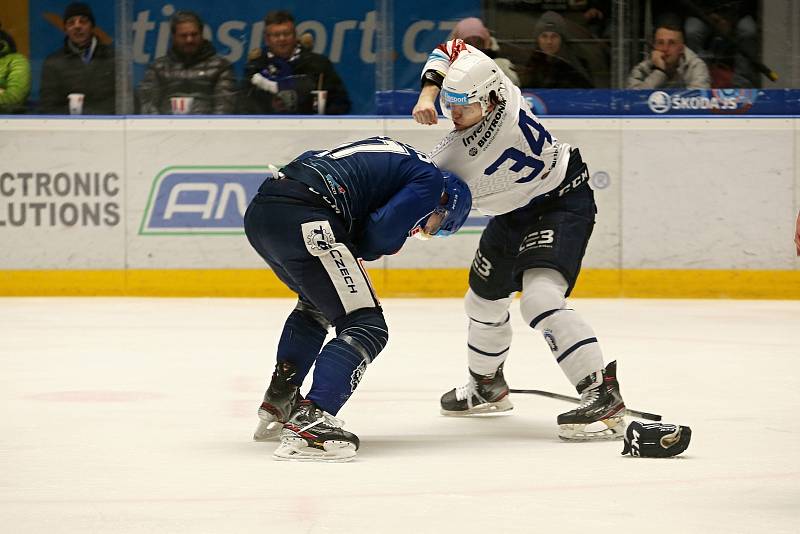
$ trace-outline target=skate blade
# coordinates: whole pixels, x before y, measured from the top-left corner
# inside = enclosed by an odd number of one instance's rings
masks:
[[[475,415],[490,414],[498,413],[513,410],[513,405],[508,397],[508,395],[499,401],[490,403],[486,403],[474,406],[472,408],[462,411],[452,411],[441,408],[440,412],[442,415],[454,417],[463,417]]]
[[[278,447],[273,454],[274,459],[282,461],[301,461],[332,462],[347,462],[352,460],[356,454],[356,449],[353,443],[346,441],[327,440],[323,444],[324,450],[308,446],[304,438],[282,438],[282,442]]]
[[[265,421],[261,420],[258,424],[253,436],[253,440],[259,442],[270,441],[278,438],[283,428],[284,424],[276,420],[270,421]]]
[[[558,437],[565,441],[576,442],[599,441],[610,441],[623,439],[625,434],[626,424],[622,417],[613,417],[589,424],[568,424],[560,425]]]

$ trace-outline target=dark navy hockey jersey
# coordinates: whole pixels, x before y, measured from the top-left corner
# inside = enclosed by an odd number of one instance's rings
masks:
[[[305,184],[342,217],[361,258],[369,260],[398,251],[414,227],[437,207],[444,188],[444,176],[426,155],[405,144],[386,137],[374,137],[340,146],[331,150],[306,152],[281,169],[284,175]]]

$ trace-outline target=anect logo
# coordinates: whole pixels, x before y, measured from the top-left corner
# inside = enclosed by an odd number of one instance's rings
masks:
[[[264,180],[274,172],[268,167],[169,167],[160,172],[154,180],[139,231],[139,235],[190,234],[243,234],[243,217],[247,206]]]

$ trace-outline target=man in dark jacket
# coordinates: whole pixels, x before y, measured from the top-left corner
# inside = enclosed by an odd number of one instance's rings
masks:
[[[524,87],[539,88],[590,88],[594,87],[587,65],[575,52],[567,39],[565,20],[561,15],[553,11],[546,11],[539,19],[534,27],[534,37],[536,41],[533,51],[525,65],[521,70],[521,82]]]
[[[172,16],[171,23],[172,46],[166,55],[156,59],[148,68],[139,86],[140,110],[142,114],[166,114],[179,113],[172,106],[172,98],[187,97],[190,102],[189,108],[179,112],[191,114],[230,114],[234,112],[235,104],[235,77],[230,63],[225,59],[216,53],[214,46],[202,37],[203,23],[197,14],[187,11],[181,11]]]
[[[347,114],[351,104],[344,84],[327,57],[307,50],[298,43],[293,16],[287,11],[280,10],[267,13],[264,34],[266,47],[260,50],[253,50],[245,67],[245,74],[242,92],[242,112],[256,114],[317,114],[313,90],[327,91],[325,114]]]
[[[63,16],[64,28],[66,35],[63,47],[46,58],[42,68],[40,99],[40,109],[42,113],[53,114],[65,114],[69,113],[68,102],[68,95],[72,93],[80,93],[84,95],[83,114],[115,114],[115,62],[113,48],[100,42],[94,34],[95,19],[90,7],[84,3],[76,2],[68,5]]]

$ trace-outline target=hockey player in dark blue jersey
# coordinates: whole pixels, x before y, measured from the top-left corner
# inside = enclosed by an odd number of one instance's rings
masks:
[[[335,416],[354,391],[366,369],[388,342],[388,330],[380,305],[360,260],[371,260],[399,251],[408,236],[423,238],[453,234],[464,224],[472,205],[468,186],[456,175],[441,172],[426,155],[405,144],[383,137],[374,137],[325,151],[306,152],[281,169],[276,177],[265,180],[247,210],[244,220],[247,239],[283,283],[298,294],[298,302],[286,321],[278,346],[276,367],[258,412],[259,424],[253,438],[259,442],[280,436],[280,444],[274,454],[275,459],[337,461],[347,461],[355,455],[360,442],[354,434],[344,430]],[[298,389],[314,364],[314,373],[310,389],[303,399]],[[329,327],[335,326],[336,337],[323,346]]]

